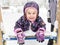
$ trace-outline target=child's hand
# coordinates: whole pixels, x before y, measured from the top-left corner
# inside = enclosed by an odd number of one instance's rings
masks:
[[[24,43],[25,35],[21,28],[17,28],[15,31],[16,36],[18,41],[18,43],[22,43],[23,44]]]
[[[45,35],[44,36],[45,29],[43,28],[39,28],[37,32],[36,31],[36,35],[37,41],[42,42],[44,41]]]
[[[20,32],[23,32],[21,28],[18,28],[14,30],[14,31],[16,35]]]
[[[24,32],[19,32],[17,35],[18,42],[24,44],[25,36]]]

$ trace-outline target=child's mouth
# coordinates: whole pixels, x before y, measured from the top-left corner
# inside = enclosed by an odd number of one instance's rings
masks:
[[[29,19],[33,19],[35,18],[31,18]]]

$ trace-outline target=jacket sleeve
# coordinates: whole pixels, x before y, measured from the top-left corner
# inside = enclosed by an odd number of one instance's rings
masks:
[[[18,28],[21,28],[22,30],[22,24],[21,17],[20,19],[16,21],[14,28],[14,30]]]
[[[19,22],[17,21],[15,24],[14,29],[21,28],[21,26]]]
[[[45,29],[46,29],[46,25],[41,17],[40,18],[40,26]]]

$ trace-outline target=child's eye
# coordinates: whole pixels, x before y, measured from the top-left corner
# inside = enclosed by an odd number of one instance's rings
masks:
[[[35,14],[34,12],[33,14]]]
[[[31,14],[29,11],[28,14]]]

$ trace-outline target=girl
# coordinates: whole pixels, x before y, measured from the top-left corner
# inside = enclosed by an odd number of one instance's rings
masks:
[[[39,17],[39,7],[37,3],[32,1],[31,2],[27,2],[25,5],[23,10],[24,14],[16,23],[15,28],[14,26],[14,30],[17,36],[18,41],[20,44],[24,43],[24,40],[25,36],[24,32],[29,30],[30,27],[31,29],[31,31],[36,32],[35,37],[36,35],[36,39],[40,42],[43,42],[44,40],[44,31],[46,30],[45,25],[45,24],[42,19],[43,18]]]

